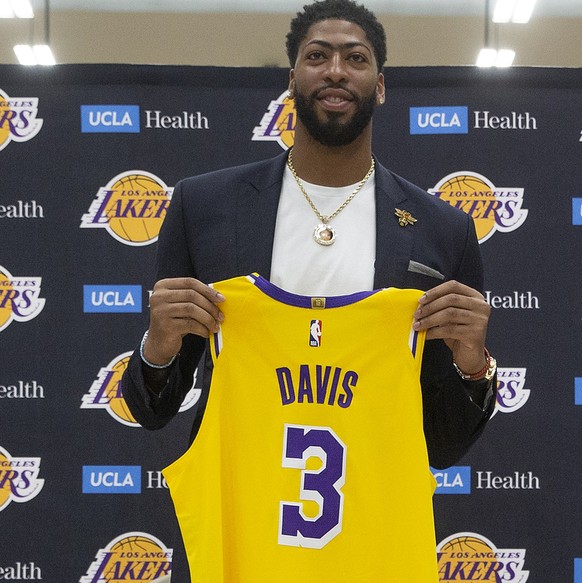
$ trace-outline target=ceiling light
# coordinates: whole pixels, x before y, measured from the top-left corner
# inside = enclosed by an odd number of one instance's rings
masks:
[[[30,45],[14,45],[14,51],[21,65],[31,66],[36,65],[50,66],[57,64],[50,48],[48,45],[35,45],[31,47]]]
[[[477,59],[476,65],[479,67],[490,67],[494,66],[497,53],[496,49],[488,48],[483,48],[480,52]]]
[[[508,49],[499,49],[497,53],[494,66],[496,67],[503,68],[510,67],[512,64],[515,57],[515,51]]]
[[[14,51],[20,64],[29,66],[30,65],[36,65],[37,63],[32,47],[29,45],[14,45]]]
[[[0,0],[0,18],[14,18],[15,16],[10,3],[9,0]]]
[[[490,48],[485,48],[480,50],[476,65],[479,67],[497,67],[502,68],[511,66],[515,57],[515,51],[508,49],[502,49],[498,50]]]
[[[514,9],[512,18],[512,22],[517,23],[528,23],[531,17],[533,10],[535,6],[536,0],[518,0]]]
[[[506,23],[510,22],[517,23],[526,23],[530,20],[536,1],[537,0],[497,0],[494,10],[492,20],[497,23]]]
[[[30,0],[0,0],[0,18],[27,18],[29,19],[34,17],[34,13],[31,5]]]

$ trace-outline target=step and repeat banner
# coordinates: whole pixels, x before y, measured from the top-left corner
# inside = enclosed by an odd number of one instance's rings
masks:
[[[152,581],[173,571],[174,583],[189,582],[179,531],[161,469],[185,451],[199,393],[196,382],[175,419],[165,429],[152,433],[137,426],[120,395],[119,380],[147,324],[148,302],[153,285],[156,239],[177,181],[186,176],[273,156],[292,145],[296,111],[286,98],[287,70],[115,65],[65,65],[47,69],[2,65],[0,69],[0,580],[96,583]],[[375,112],[374,153],[383,164],[445,201],[469,213],[475,221],[486,268],[486,298],[492,309],[488,346],[499,363],[499,390],[495,414],[480,441],[456,467],[434,471],[438,486],[435,507],[440,577],[442,582],[582,583],[582,81],[582,70],[544,69],[479,70],[468,68],[386,68],[387,104]],[[416,582],[411,564],[409,581]]]

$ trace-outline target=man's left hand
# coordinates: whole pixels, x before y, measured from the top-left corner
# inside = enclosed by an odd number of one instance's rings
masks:
[[[484,348],[490,312],[490,307],[483,295],[474,289],[456,281],[451,280],[429,290],[420,298],[418,308],[414,314],[414,330],[427,330],[426,339],[443,339],[453,353],[453,358],[460,370],[467,374],[474,373],[481,370],[486,364]]]

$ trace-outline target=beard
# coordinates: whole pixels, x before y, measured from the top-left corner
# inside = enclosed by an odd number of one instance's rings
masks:
[[[368,96],[361,98],[352,94],[356,108],[354,115],[345,123],[339,122],[339,116],[328,112],[327,120],[321,121],[315,113],[315,103],[320,89],[307,96],[297,91],[294,95],[296,114],[310,135],[324,146],[335,147],[344,146],[353,142],[364,130],[371,121],[375,106],[376,94],[375,90]]]

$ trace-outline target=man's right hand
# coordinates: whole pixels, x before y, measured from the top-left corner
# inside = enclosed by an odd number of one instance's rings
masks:
[[[155,285],[150,300],[150,324],[148,336],[144,348],[144,356],[150,363],[162,365],[168,363],[180,350],[182,343],[182,338],[187,334],[194,334],[206,338],[212,333],[217,331],[224,317],[218,306],[224,300],[224,296],[209,286],[193,278],[173,278],[159,280]]]

